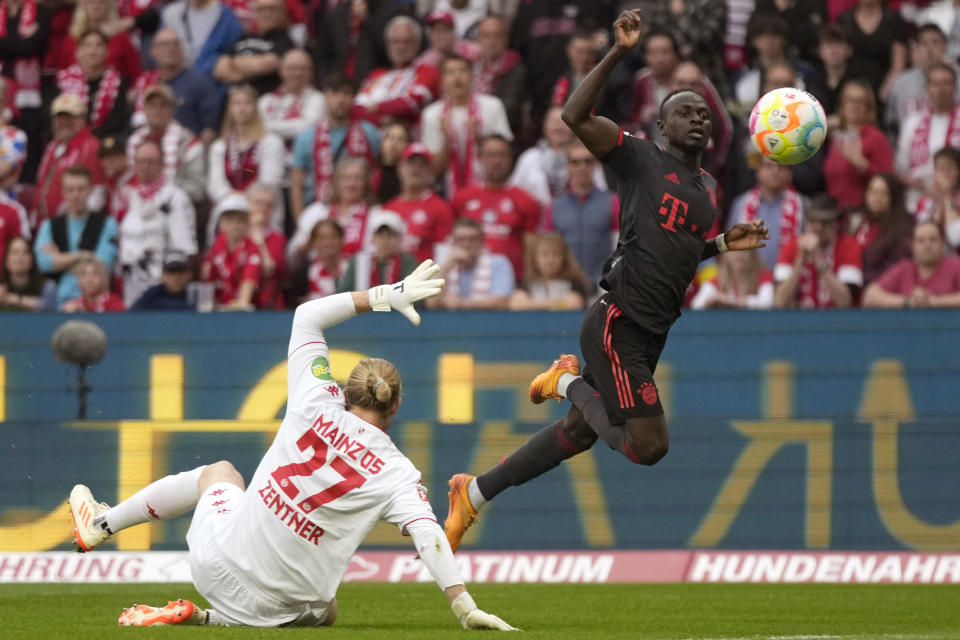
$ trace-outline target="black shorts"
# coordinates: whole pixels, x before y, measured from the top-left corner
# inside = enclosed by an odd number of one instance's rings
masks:
[[[587,311],[580,334],[581,349],[585,362],[583,378],[600,393],[612,424],[622,424],[629,418],[662,416],[664,412],[653,375],[668,334],[654,334],[629,319],[617,305],[609,300],[609,294],[605,294]]]

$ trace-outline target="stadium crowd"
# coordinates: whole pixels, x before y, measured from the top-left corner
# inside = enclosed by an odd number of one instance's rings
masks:
[[[0,310],[88,311],[289,308],[304,300],[401,280],[424,258],[437,260],[449,285],[429,306],[445,309],[581,309],[592,297],[619,230],[615,179],[574,137],[560,117],[561,104],[611,45],[610,25],[621,8],[643,7],[643,43],[618,67],[594,108],[634,135],[657,141],[659,103],[672,89],[689,88],[702,93],[713,113],[713,130],[704,165],[719,180],[721,219],[711,234],[731,223],[762,218],[770,229],[769,245],[758,252],[730,253],[703,265],[688,294],[690,308],[960,307],[960,1],[932,0],[437,0],[75,0],[1,0],[0,16]],[[828,115],[830,135],[814,159],[789,168],[761,157],[748,140],[747,116],[758,98],[772,88],[803,87],[819,98]]]

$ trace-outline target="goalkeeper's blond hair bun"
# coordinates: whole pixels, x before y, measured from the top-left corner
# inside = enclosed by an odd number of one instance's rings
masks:
[[[388,361],[378,358],[367,358],[359,362],[350,374],[345,390],[345,395],[348,405],[376,410],[382,413],[388,412],[400,394],[401,388],[401,382],[399,374],[394,366]]]

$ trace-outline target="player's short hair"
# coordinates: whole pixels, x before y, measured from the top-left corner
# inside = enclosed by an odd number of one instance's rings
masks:
[[[91,186],[93,182],[93,177],[91,172],[85,165],[73,165],[65,170],[62,175],[65,179],[67,176],[84,178]]]
[[[399,374],[393,364],[383,359],[377,358],[367,358],[360,361],[351,372],[344,390],[344,394],[348,408],[355,407],[370,409],[383,413],[388,413],[401,394],[401,380]]]
[[[663,112],[665,107],[672,98],[680,94],[685,93],[690,93],[697,96],[704,98],[701,94],[694,90],[689,88],[683,88],[681,89],[673,90],[661,101],[659,111],[662,118]]]
[[[952,65],[942,61],[937,61],[927,67],[924,71],[925,80],[928,81],[933,73],[937,71],[944,71],[948,73],[952,76],[954,82],[956,83],[957,79],[957,72]]]
[[[325,76],[323,86],[324,90],[345,92],[346,90],[355,95],[357,92],[357,85],[354,79],[348,77],[344,74],[340,72],[334,72]]]
[[[920,36],[925,33],[932,33],[940,37],[945,42],[947,41],[947,37],[943,30],[936,24],[931,22],[927,22],[918,26],[914,31],[911,40],[915,41],[919,40]]]
[[[439,69],[441,73],[445,72],[447,64],[453,61],[461,62],[467,66],[468,70],[472,71],[472,66],[469,60],[463,56],[457,53],[450,53],[445,56],[441,62]]]

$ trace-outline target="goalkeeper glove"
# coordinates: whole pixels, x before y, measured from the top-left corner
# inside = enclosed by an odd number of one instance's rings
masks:
[[[451,608],[458,617],[464,629],[473,630],[488,630],[515,631],[519,630],[495,615],[487,613],[479,609],[468,592],[463,592],[452,601]]]
[[[445,281],[441,279],[434,279],[441,268],[428,259],[423,262],[409,275],[400,282],[388,285],[382,285],[371,288],[368,292],[370,305],[373,311],[381,312],[395,310],[402,314],[415,325],[420,325],[420,316],[414,308],[413,303],[440,294]]]

